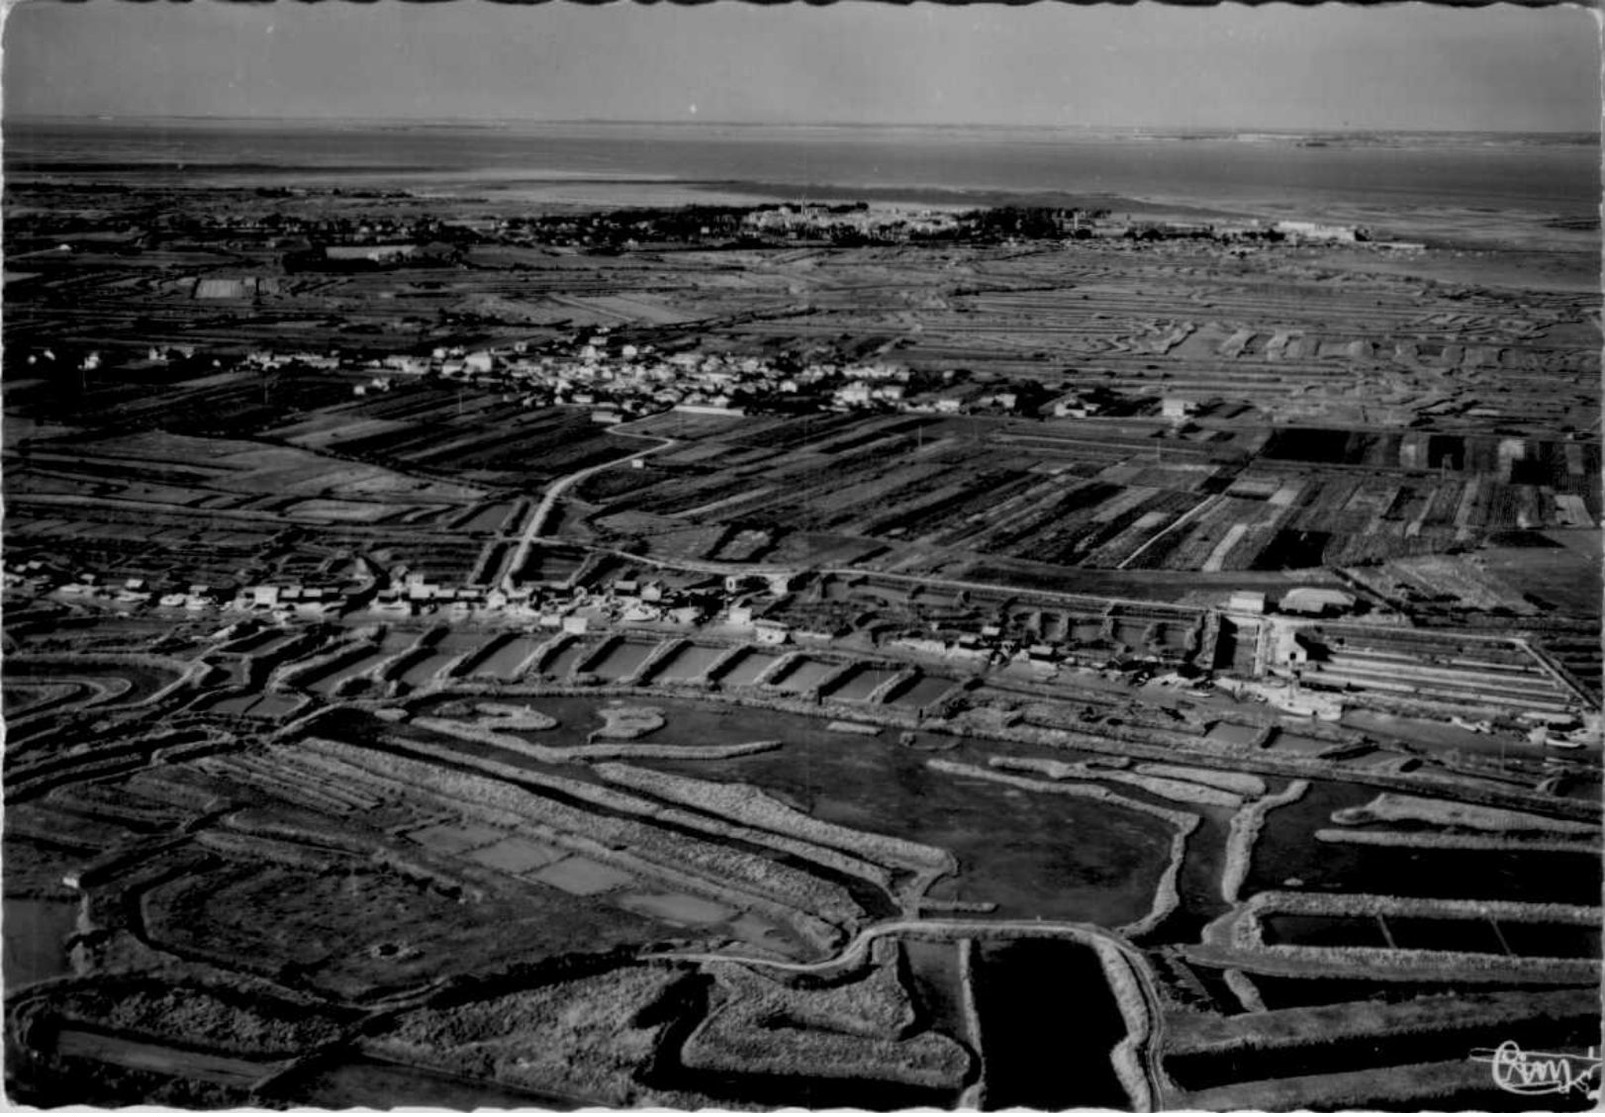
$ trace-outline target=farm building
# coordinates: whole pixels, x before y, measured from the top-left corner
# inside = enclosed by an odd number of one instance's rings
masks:
[[[1080,392],[1072,391],[1051,404],[1051,414],[1055,417],[1087,418],[1100,412],[1101,405],[1082,396]]]
[[[1338,590],[1314,587],[1297,587],[1283,595],[1278,606],[1281,612],[1317,616],[1339,614],[1352,610],[1356,599],[1351,595]]]
[[[421,356],[405,355],[391,355],[383,358],[381,363],[384,367],[394,371],[414,375],[422,375],[427,373],[431,366],[429,359]]]
[[[253,297],[257,292],[257,280],[253,277],[229,278],[210,277],[201,279],[197,282],[193,296],[198,299],[236,299]]]
[[[351,261],[358,260],[376,263],[388,263],[419,254],[417,246],[412,244],[376,244],[372,245],[329,245],[324,250],[324,257],[328,260]]]
[[[1263,592],[1257,591],[1236,591],[1231,595],[1227,607],[1228,611],[1238,613],[1262,614],[1265,610],[1265,596]]]
[[[1359,239],[1357,230],[1351,227],[1304,221],[1279,221],[1273,226],[1276,231],[1291,239],[1302,241],[1341,242],[1353,242]]]

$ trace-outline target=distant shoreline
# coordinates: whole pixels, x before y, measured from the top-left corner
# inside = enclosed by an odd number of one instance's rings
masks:
[[[789,183],[626,175],[588,176],[559,172],[512,170],[500,173],[481,170],[460,174],[417,165],[379,166],[292,166],[276,164],[155,161],[30,161],[7,157],[4,169],[7,176],[122,177],[186,175],[222,178],[257,174],[263,186],[293,175],[309,190],[317,187],[316,178],[360,180],[391,177],[390,189],[406,193],[431,181],[490,194],[522,188],[574,190],[597,189],[596,206],[616,206],[608,191],[664,189],[663,207],[686,204],[685,195],[707,195],[706,205],[742,204],[730,199],[751,199],[747,204],[782,203],[800,204],[857,202],[945,209],[978,209],[1018,206],[1111,210],[1131,214],[1164,214],[1202,218],[1232,219],[1245,216],[1243,209],[1141,199],[1119,194],[1044,190],[1036,188],[949,187],[932,184],[864,185],[837,183]]]
[[[936,209],[1027,206],[1108,210],[1135,218],[1198,221],[1315,219],[1376,228],[1395,238],[1574,251],[1597,245],[1598,236],[1576,224],[1599,214],[1597,137],[1582,146],[1514,134],[1479,142],[1480,133],[1349,133],[1310,143],[1311,133],[1191,133],[1196,143],[1161,134],[1036,128],[995,129],[721,125],[541,124],[503,128],[438,124],[247,121],[234,128],[221,118],[193,118],[165,131],[160,120],[97,122],[62,120],[29,127],[9,120],[4,163],[13,182],[69,189],[92,183],[178,189],[304,188],[316,191],[363,191],[498,206],[576,210],[853,202]]]
[[[303,117],[159,116],[56,116],[13,114],[7,116],[7,127],[125,128],[134,129],[168,127],[196,128],[223,127],[336,131],[354,129],[391,132],[459,130],[501,132],[578,129],[623,129],[722,130],[795,132],[874,131],[949,133],[971,132],[996,135],[1047,134],[1094,141],[1208,141],[1286,143],[1307,139],[1336,140],[1341,146],[1395,146],[1400,139],[1457,144],[1480,142],[1600,145],[1600,133],[1569,130],[1483,131],[1478,130],[1273,128],[1247,124],[1235,127],[1182,127],[1162,125],[1021,124],[977,122],[933,123],[893,122],[693,120],[574,119],[528,120],[516,118],[466,119]]]
[[[1304,204],[1269,197],[1212,199],[1161,193],[1148,195],[986,186],[954,187],[928,183],[877,185],[846,183],[799,183],[618,173],[599,175],[560,171],[496,168],[454,171],[423,165],[363,166],[297,166],[284,164],[152,161],[26,160],[8,152],[3,172],[15,183],[60,181],[75,186],[154,185],[167,178],[178,189],[249,190],[258,187],[282,188],[288,182],[313,194],[338,190],[354,195],[367,192],[431,201],[473,202],[498,208],[530,206],[558,211],[668,209],[695,205],[744,208],[768,204],[837,204],[850,202],[936,210],[994,209],[1010,206],[1112,211],[1135,219],[1224,222],[1317,217],[1382,229],[1388,235],[1475,247],[1506,247],[1515,227],[1530,238],[1563,207],[1549,209],[1550,218],[1536,210],[1460,212],[1453,204],[1414,212],[1336,200]],[[1545,228],[1549,241],[1540,250],[1597,254],[1598,231],[1560,232]],[[1485,227],[1480,235],[1463,225]]]

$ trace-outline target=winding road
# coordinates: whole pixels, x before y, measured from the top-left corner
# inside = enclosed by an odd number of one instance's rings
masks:
[[[617,467],[623,462],[678,445],[675,439],[663,439],[656,445],[647,447],[627,458],[616,459],[585,468],[555,480],[547,488],[540,502],[532,513],[513,554],[503,571],[502,581],[508,580],[525,566],[531,547],[543,538],[543,529],[552,510],[567,490],[579,482],[595,474]],[[618,433],[625,437],[638,438],[652,437],[617,431],[611,427],[608,433]]]

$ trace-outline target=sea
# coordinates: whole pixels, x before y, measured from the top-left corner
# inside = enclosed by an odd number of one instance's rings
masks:
[[[363,185],[471,187],[483,191],[586,183],[661,187],[664,197],[730,196],[823,201],[847,198],[931,204],[1073,204],[1108,200],[1135,208],[1327,218],[1418,212],[1482,213],[1586,225],[1600,213],[1600,146],[1597,134],[1185,131],[1077,128],[482,122],[269,121],[183,118],[65,120],[35,118],[4,122],[4,161],[7,174],[77,177],[96,173],[261,184],[348,182]]]

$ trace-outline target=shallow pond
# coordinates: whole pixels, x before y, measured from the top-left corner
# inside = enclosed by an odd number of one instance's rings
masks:
[[[872,738],[829,730],[823,720],[769,710],[655,701],[668,714],[668,726],[645,739],[716,743],[780,737],[786,746],[777,751],[721,760],[716,766],[690,761],[643,760],[636,763],[699,778],[752,783],[822,819],[871,832],[902,836],[954,851],[962,865],[958,880],[939,883],[936,894],[945,898],[996,902],[999,916],[1065,918],[1116,925],[1145,915],[1169,850],[1171,829],[1160,820],[1109,803],[1017,789],[989,781],[953,776],[927,767],[928,753]],[[942,756],[979,765],[998,748],[970,749],[961,739],[951,739],[956,747]]]
[[[540,637],[519,636],[503,644],[482,660],[474,672],[474,676],[486,676],[511,681],[520,677],[530,657],[544,641]]]
[[[464,533],[499,531],[515,505],[510,502],[487,505],[476,512],[465,522],[459,523],[455,530]]]
[[[226,715],[244,716],[258,700],[258,696],[254,693],[224,698],[202,700],[197,707],[208,712]]]
[[[218,649],[225,654],[262,654],[281,647],[296,638],[297,634],[274,629],[268,629],[231,642]]]
[[[1147,622],[1117,621],[1114,627],[1114,633],[1113,637],[1117,642],[1136,647],[1142,646],[1150,627]]]
[[[577,663],[590,654],[593,648],[582,641],[571,641],[554,655],[550,656],[540,668],[540,674],[554,678],[562,679],[568,677]]]
[[[1207,732],[1207,739],[1233,745],[1249,745],[1255,740],[1260,731],[1258,727],[1221,721],[1214,724]]]
[[[683,646],[660,664],[652,678],[666,682],[685,681],[699,678],[726,652],[725,648],[690,644]]]
[[[615,681],[631,676],[651,655],[659,645],[625,640],[615,643],[600,661],[591,665],[588,670],[606,679]]]
[[[852,701],[867,701],[874,691],[898,676],[901,672],[897,670],[859,667],[824,691],[825,696],[833,700]]]
[[[1243,897],[1258,891],[1297,888],[1333,892],[1365,892],[1390,895],[1599,905],[1602,884],[1601,861],[1596,855],[1530,851],[1490,851],[1419,849],[1316,841],[1313,831],[1332,827],[1332,811],[1368,803],[1379,790],[1354,784],[1315,783],[1300,801],[1270,811],[1255,850]]]
[[[436,651],[415,662],[400,674],[399,681],[413,688],[421,687],[436,681],[436,677],[440,671],[457,658],[460,653],[447,651]]]
[[[629,763],[702,779],[751,783],[818,818],[874,833],[901,836],[951,850],[961,861],[960,876],[937,883],[937,898],[995,902],[1000,916],[1064,918],[1117,926],[1146,914],[1170,848],[1171,828],[1160,820],[1108,802],[1021,790],[990,781],[950,775],[928,768],[929,752],[896,744],[888,739],[830,730],[826,719],[708,700],[655,698],[641,701],[663,712],[667,724],[638,740],[670,744],[722,744],[780,738],[782,749],[717,761],[638,759]],[[581,695],[527,699],[527,705],[558,720],[554,729],[516,734],[548,746],[582,745],[602,721],[597,712],[609,699]],[[525,757],[476,742],[444,739],[413,726],[385,727],[385,734],[422,736],[457,751],[535,770],[551,769]],[[947,737],[942,757],[978,765],[1007,747]],[[583,767],[564,765],[560,771],[569,778],[596,779]],[[417,712],[427,714],[445,699],[421,704]]]
[[[459,1111],[482,1108],[574,1110],[583,1103],[565,1097],[511,1089],[489,1082],[479,1082],[408,1066],[363,1059],[356,1059],[321,1072],[294,1090],[289,1099],[298,1104],[322,1109],[419,1107]]]
[[[1274,731],[1267,746],[1275,751],[1295,753],[1300,755],[1313,756],[1334,747],[1334,742],[1304,735],[1279,728]]]
[[[746,651],[729,664],[719,678],[722,683],[732,686],[750,686],[781,657],[777,655],[752,651]]]
[[[908,708],[919,708],[934,702],[954,686],[955,680],[932,676],[922,676],[909,685],[902,688],[889,700],[891,705]]]
[[[1541,751],[1530,747],[1526,741],[1507,735],[1483,734],[1448,723],[1357,708],[1344,711],[1341,725],[1381,737],[1401,740],[1416,746],[1430,746],[1488,753],[1506,749],[1511,755]]]
[[[6,897],[3,902],[3,924],[0,929],[3,940],[3,979],[7,989],[49,978],[72,973],[65,940],[76,928],[78,905],[71,901]]]
[[[262,696],[245,711],[248,716],[274,719],[287,717],[298,708],[302,700],[292,695],[270,693]]]
[[[951,942],[908,939],[902,942],[907,984],[924,1015],[930,1019],[933,1028],[968,1044],[970,1040],[964,1012],[965,995],[960,971],[959,946]]]
[[[543,551],[537,548],[531,550],[523,567],[517,572],[519,579],[527,581],[542,581],[552,583],[567,583],[583,566],[583,556]]]
[[[301,684],[306,690],[325,695],[332,695],[342,682],[372,670],[390,658],[391,653],[380,650],[376,650],[344,665],[320,672],[309,680],[303,679]]]
[[[392,627],[386,630],[380,639],[379,645],[382,650],[392,655],[398,654],[411,648],[416,645],[421,634],[415,630]]]
[[[778,689],[795,692],[804,692],[813,690],[821,682],[837,670],[837,665],[800,656],[786,669],[781,677],[771,681]]]

